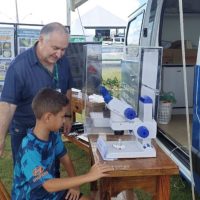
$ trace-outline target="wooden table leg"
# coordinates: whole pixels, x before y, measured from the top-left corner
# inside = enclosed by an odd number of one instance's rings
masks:
[[[155,200],[170,200],[170,176],[159,176],[157,182],[157,188]]]
[[[95,182],[91,182],[90,185],[90,190],[93,191],[97,191],[98,190],[97,181],[93,181]]]
[[[111,200],[111,187],[110,189],[111,185],[105,181],[101,181],[101,179],[99,185],[100,196],[100,200]]]

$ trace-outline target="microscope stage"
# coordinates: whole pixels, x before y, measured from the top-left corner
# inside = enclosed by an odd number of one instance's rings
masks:
[[[141,144],[137,141],[110,141],[98,140],[97,143],[97,147],[101,155],[104,160],[112,160],[124,158],[141,158],[156,157],[156,152],[155,148],[151,145],[143,145]]]

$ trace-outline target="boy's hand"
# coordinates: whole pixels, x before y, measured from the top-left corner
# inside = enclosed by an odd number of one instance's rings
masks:
[[[65,198],[67,200],[78,200],[79,198],[80,193],[80,189],[77,187],[75,188],[73,188],[69,189],[67,194]]]
[[[109,173],[104,173],[106,172],[113,171],[114,169],[113,167],[105,164],[96,163],[98,164],[94,164],[91,168],[88,174],[89,174],[89,175],[91,179],[90,181],[94,181],[102,177],[110,176],[109,175]]]

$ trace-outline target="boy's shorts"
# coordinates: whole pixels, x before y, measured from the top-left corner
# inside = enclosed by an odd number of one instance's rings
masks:
[[[67,189],[62,198],[62,200],[67,200],[65,198],[68,192],[68,191]],[[81,193],[80,192],[78,200],[79,199],[81,198],[83,194]]]

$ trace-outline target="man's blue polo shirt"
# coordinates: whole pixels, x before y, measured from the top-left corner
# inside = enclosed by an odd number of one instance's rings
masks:
[[[32,110],[31,105],[33,98],[40,89],[47,87],[57,89],[56,86],[60,89],[63,94],[66,94],[67,90],[72,87],[72,78],[69,63],[67,57],[63,56],[60,60],[57,61],[58,81],[55,80],[55,75],[49,72],[42,66],[37,57],[36,52],[36,45],[16,57],[12,62],[9,67],[7,72],[3,89],[1,96],[1,101],[7,102],[13,104],[17,105],[16,111],[13,118],[11,126],[15,124],[24,128],[29,128],[35,126],[35,118]]]

